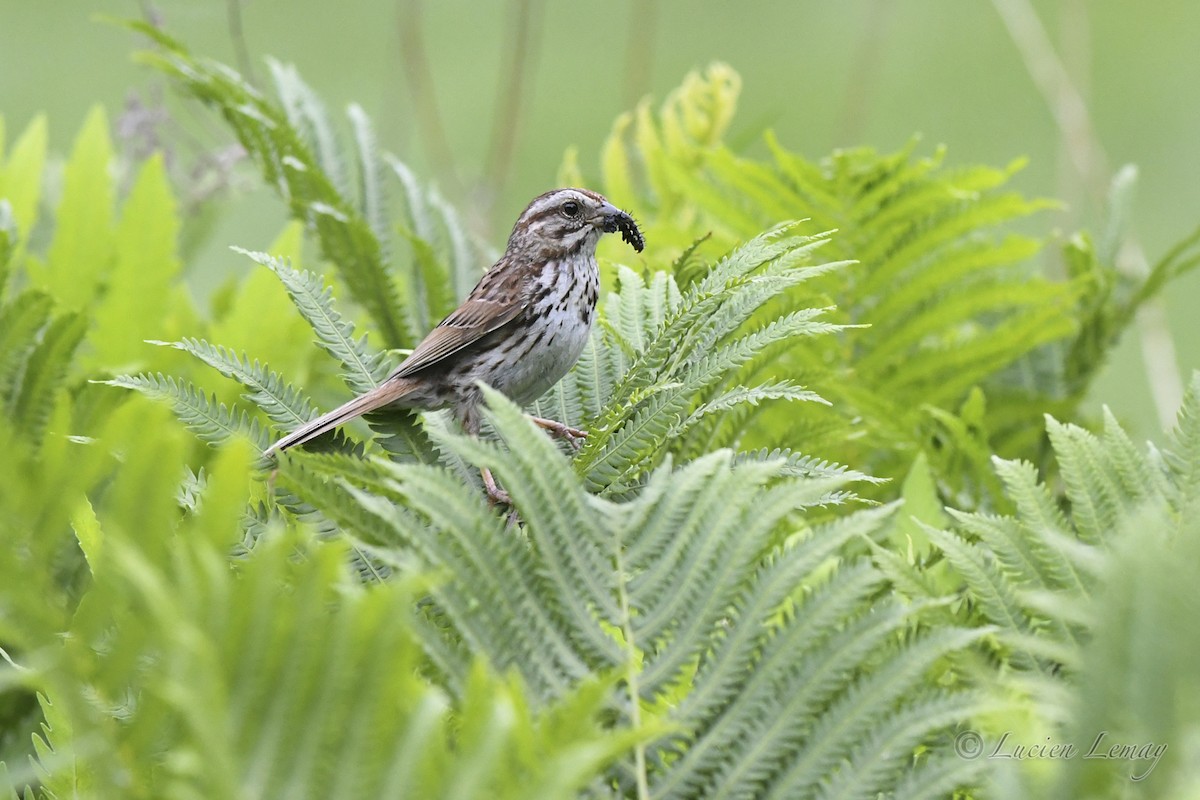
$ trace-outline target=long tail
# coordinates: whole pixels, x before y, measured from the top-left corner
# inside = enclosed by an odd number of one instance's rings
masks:
[[[307,442],[345,423],[365,414],[396,402],[417,388],[412,381],[403,379],[389,379],[374,389],[349,401],[341,406],[305,424],[279,440],[269,447],[265,454],[269,455]]]

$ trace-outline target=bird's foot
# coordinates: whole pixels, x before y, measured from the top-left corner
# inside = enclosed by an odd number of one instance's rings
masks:
[[[512,505],[512,501],[510,495],[498,486],[490,470],[485,467],[480,470],[483,481],[489,500],[492,505]]]
[[[579,450],[581,443],[588,435],[586,431],[569,426],[557,421],[534,416],[530,419],[537,425],[558,438],[566,440],[575,451]]]

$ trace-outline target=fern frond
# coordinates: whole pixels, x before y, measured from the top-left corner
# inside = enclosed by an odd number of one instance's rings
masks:
[[[898,771],[892,757],[894,753],[915,752],[931,735],[972,717],[997,708],[996,701],[962,692],[953,694],[930,692],[928,697],[918,698],[903,711],[892,716],[880,726],[872,727],[870,735],[856,747],[831,781],[821,781],[821,798],[860,798],[876,793],[880,787],[893,787]],[[923,765],[911,771],[910,778],[915,778],[929,767]],[[962,781],[961,775],[955,774],[956,781]],[[947,780],[942,776],[937,776],[937,780]],[[944,792],[956,787],[952,784]]]
[[[868,796],[877,791],[878,787],[892,785],[898,770],[892,754],[918,751],[918,747],[936,733],[971,718],[997,708],[1000,704],[993,700],[963,692],[951,694],[928,692],[913,699],[903,711],[891,715],[880,724],[871,727],[867,736],[855,745],[841,767],[831,779],[820,781],[820,798],[854,798]],[[779,796],[791,797],[793,789],[786,789]]]
[[[276,94],[289,123],[299,134],[316,159],[317,165],[343,197],[349,193],[349,185],[337,140],[328,112],[321,100],[300,76],[295,66],[282,63],[273,58],[266,58]]]
[[[237,437],[246,438],[260,450],[265,450],[268,443],[267,433],[243,410],[230,409],[188,382],[158,373],[120,376],[100,383],[107,385],[134,390],[154,399],[170,403],[176,415],[193,434],[210,445],[221,444]]]
[[[266,98],[233,71],[218,64],[194,58],[180,43],[139,21],[127,24],[159,44],[159,50],[142,54],[142,60],[163,71],[192,96],[218,109],[248,154],[259,166],[267,184],[279,190],[293,217],[304,222],[316,235],[323,257],[335,265],[354,298],[367,310],[388,347],[408,345],[414,335],[405,317],[399,290],[385,267],[383,245],[357,205],[348,197],[339,157],[322,106],[292,68],[273,66],[273,72],[284,96],[286,109]],[[323,167],[335,169],[333,177]]]
[[[343,367],[343,377],[349,389],[359,394],[371,391],[386,375],[389,369],[385,353],[373,352],[368,348],[365,337],[354,339],[354,325],[343,320],[341,315],[334,307],[331,289],[324,284],[322,278],[306,271],[296,271],[284,261],[263,253],[233,248],[258,263],[272,270],[278,277],[298,310],[312,328],[317,338],[317,344],[337,360]]]
[[[176,499],[180,507],[185,510],[193,513],[198,510],[199,504],[208,482],[208,477],[203,467],[194,473],[188,466],[184,468],[184,477],[180,484]]]
[[[815,393],[794,385],[787,381],[782,381],[751,387],[736,387],[725,392],[700,405],[691,415],[684,427],[695,422],[707,415],[727,412],[742,404],[757,406],[760,402],[772,400],[805,401],[822,403],[828,405],[828,402]]]
[[[1178,477],[1179,495],[1175,502],[1182,518],[1187,518],[1200,502],[1200,372],[1193,373],[1177,417],[1177,423],[1170,436],[1168,462]]]
[[[87,331],[87,319],[80,313],[65,313],[55,318],[45,329],[35,347],[28,353],[11,406],[11,416],[17,429],[22,430],[31,441],[40,444],[54,404],[54,395],[60,389],[74,354]]]
[[[1088,582],[1080,572],[1080,566],[1055,544],[1072,538],[1069,525],[1058,504],[1045,485],[1038,482],[1036,471],[1030,464],[993,459],[994,467],[1009,494],[1016,502],[1020,527],[1016,536],[1011,540],[1014,546],[1028,549],[1028,554],[1017,558],[1029,562],[1031,571],[1017,570],[1010,557],[1010,566],[1016,574],[1024,573],[1028,577],[1037,576],[1041,584],[1085,594],[1089,591]],[[977,533],[999,554],[1004,551],[999,542],[989,535],[994,526],[988,518],[982,515],[972,515],[973,524],[977,525]],[[960,522],[965,516],[951,512]]]
[[[781,290],[778,304],[836,306],[839,325],[863,325],[810,344],[780,346],[771,361],[761,363],[755,383],[804,375],[803,384],[832,403],[831,413],[812,407],[795,411],[793,425],[826,429],[834,442],[856,431],[855,461],[875,474],[899,478],[908,462],[895,454],[920,449],[925,415],[958,407],[977,389],[1000,399],[988,405],[983,419],[986,447],[947,454],[947,465],[934,465],[955,488],[988,471],[986,456],[992,450],[1017,454],[1051,399],[1073,407],[1083,395],[1077,376],[1081,359],[1061,355],[1079,338],[1093,335],[1077,325],[1076,305],[1105,306],[1104,337],[1112,331],[1111,308],[1099,300],[1100,284],[1083,280],[1051,281],[1029,262],[1041,251],[1042,241],[1014,231],[1023,218],[1054,206],[1045,200],[1025,198],[1007,188],[1021,161],[1002,167],[946,167],[944,150],[919,157],[916,139],[894,154],[859,148],[842,150],[817,163],[790,152],[770,133],[766,138],[770,158],[745,157],[718,140],[699,145],[685,131],[692,120],[705,118],[709,92],[698,88],[673,94],[657,113],[645,102],[632,114],[620,117],[604,147],[604,171],[622,192],[638,195],[648,232],[680,263],[675,274],[688,287],[713,289],[737,273],[737,258],[701,278],[692,265],[695,241],[707,234],[717,248],[728,248],[785,219],[806,220],[784,226],[792,236],[836,228],[836,236],[818,235],[822,258],[847,264]],[[772,435],[782,412],[748,419],[736,430],[747,435]],[[744,252],[749,259],[770,259],[782,241],[769,233]],[[716,69],[714,76],[690,75],[687,85],[728,88],[730,107],[737,91]],[[685,358],[694,342],[674,333],[668,339]],[[624,341],[639,341],[621,317]],[[966,489],[997,490],[991,482]],[[1081,368],[1094,371],[1098,356]]]
[[[765,797],[777,799],[801,795],[816,785],[819,780],[842,764],[865,777],[865,765],[871,765],[884,775],[897,772],[895,763],[875,765],[877,751],[859,751],[855,761],[853,748],[862,740],[862,731],[878,731],[889,736],[898,728],[910,727],[904,736],[912,745],[950,723],[963,720],[983,705],[970,702],[960,694],[940,704],[935,715],[927,719],[924,715],[934,710],[912,694],[922,675],[936,660],[977,640],[987,633],[987,629],[961,629],[945,628],[924,636],[918,634],[911,643],[870,677],[858,683],[816,724],[797,758],[792,759],[787,769],[771,780]],[[889,706],[904,698],[906,707],[898,713],[891,712]]]
[[[592,659],[616,665],[623,658],[614,640],[594,626],[595,614],[612,622],[618,619],[616,602],[602,577],[609,568],[611,554],[604,549],[605,539],[594,522],[593,502],[574,479],[563,457],[551,441],[502,396],[489,389],[485,392],[490,404],[490,420],[503,441],[510,444],[519,440],[523,447],[503,450],[464,436],[451,447],[472,462],[491,466],[508,487],[518,507],[524,509],[525,531],[543,559],[540,568],[557,594],[554,603],[584,634],[580,644],[590,651]]]
[[[619,388],[616,399],[624,401],[625,405],[613,407],[597,426],[598,434],[590,438],[576,460],[576,470],[587,476],[590,486],[600,489],[618,487],[658,452],[666,442],[686,429],[687,415],[697,394],[709,389],[728,374],[773,344],[798,337],[836,331],[835,325],[811,321],[815,312],[811,310],[792,314],[776,320],[760,330],[738,339],[689,365],[679,365],[678,372],[661,375],[659,384],[649,387],[653,392],[644,400],[627,388],[629,394],[624,399]],[[628,386],[642,381],[628,381]]]
[[[53,299],[44,293],[28,289],[0,308],[0,400],[10,407],[20,389],[17,378],[29,355],[36,346],[39,334],[50,321],[53,307]]]
[[[808,739],[800,732],[843,698],[855,698],[854,715],[896,723],[881,729],[897,742],[932,735],[960,716],[928,715],[923,725],[915,721],[932,707],[902,700],[913,674],[982,633],[930,637],[931,644],[891,648],[868,673],[891,689],[877,707],[850,683],[866,658],[910,625],[923,606],[879,608],[883,577],[865,559],[830,569],[850,544],[879,534],[892,508],[866,512],[790,540],[780,534],[795,511],[857,477],[853,472],[806,458],[752,458],[721,451],[676,468],[668,458],[649,474],[639,490],[621,502],[591,497],[556,446],[503,397],[486,388],[488,423],[500,442],[480,441],[436,424],[429,429],[439,448],[477,466],[488,466],[513,497],[520,528],[512,530],[484,504],[480,490],[445,466],[299,455],[281,465],[281,485],[330,514],[382,560],[444,577],[430,586],[428,651],[443,664],[451,685],[462,686],[462,647],[519,672],[542,699],[553,699],[584,675],[600,670],[625,674],[631,697],[616,704],[627,715],[629,702],[665,707],[679,733],[647,748],[645,761],[616,768],[613,780],[632,779],[639,768],[657,796],[691,795],[685,787],[722,786],[711,779],[722,769],[758,774],[752,742],[765,730],[771,742],[765,754],[772,774],[790,766]],[[891,779],[903,772],[903,757],[887,755],[878,771]],[[800,696],[791,706],[778,699]],[[965,699],[956,710],[970,712]]]
[[[243,396],[264,411],[271,420],[289,429],[298,427],[316,416],[316,410],[308,399],[296,388],[286,383],[279,374],[266,368],[256,360],[252,364],[246,356],[241,356],[219,345],[212,345],[202,339],[186,338],[177,342],[150,341],[151,344],[168,347],[186,352],[212,367],[226,377],[234,380],[250,391]]]
[[[927,531],[973,603],[997,629],[998,656],[1012,675],[1005,681],[1030,697],[1029,713],[1040,731],[1050,725],[1070,736],[1093,730],[1145,730],[1148,723],[1170,725],[1167,716],[1145,706],[1147,693],[1166,697],[1175,693],[1166,664],[1176,662],[1178,645],[1195,651],[1195,638],[1176,632],[1167,650],[1159,649],[1159,636],[1144,636],[1140,631],[1187,628],[1169,622],[1192,577],[1172,568],[1193,540],[1179,515],[1182,487],[1191,482],[1195,466],[1189,461],[1167,458],[1151,446],[1148,454],[1136,447],[1107,412],[1102,436],[1047,417],[1049,437],[1065,488],[1065,501],[1026,462],[995,460],[995,468],[1016,506],[1015,514],[1004,516],[951,512],[956,531]],[[1057,770],[1056,792],[1078,794],[1082,779],[1072,771]],[[1190,428],[1194,399],[1190,394],[1179,414],[1181,431]]]
[[[1122,511],[1120,481],[1112,462],[1093,435],[1078,426],[1060,423],[1048,417],[1046,421],[1048,435],[1053,446],[1072,507],[1072,519],[1084,541],[1100,541],[1106,532],[1114,529],[1119,521],[1118,516]]]
[[[699,652],[698,632],[711,629],[724,618],[739,589],[737,577],[751,570],[775,528],[794,508],[794,487],[785,484],[763,491],[747,492],[751,504],[736,518],[712,506],[705,509],[718,535],[691,527],[702,525],[704,517],[689,519],[685,545],[677,556],[669,552],[655,566],[629,582],[630,601],[641,613],[630,626],[640,642],[654,654],[647,655],[639,683],[648,694],[662,691]],[[728,478],[709,483],[714,491],[754,482],[756,470],[744,468],[722,475]],[[672,564],[673,575],[664,573],[664,565]],[[744,532],[740,537],[731,535],[736,530]]]
[[[427,200],[439,229],[444,235],[436,240],[444,243],[442,250],[448,252],[455,297],[465,297],[477,282],[486,266],[495,262],[499,256],[495,249],[480,243],[470,236],[467,226],[457,209],[453,206],[434,188],[430,187],[427,192]]]
[[[780,606],[795,590],[796,584],[821,562],[809,563],[809,557],[794,557],[785,553],[768,564],[757,577],[755,589],[746,605],[739,604],[738,616],[746,620],[760,619],[760,627],[747,624],[738,626],[719,642],[714,653],[702,661],[695,680],[695,688],[680,705],[675,717],[690,729],[701,730],[712,725],[718,717],[742,692],[745,677],[755,666],[762,649],[770,640],[772,633],[770,625]],[[845,569],[839,576],[816,591],[802,605],[803,614],[796,617],[797,631],[792,636],[817,641],[821,632],[832,629],[841,620],[847,619],[881,586],[882,576],[863,561]],[[853,527],[843,526],[848,536],[856,533]],[[831,551],[844,543],[844,539],[835,544]]]
[[[620,293],[607,301],[605,318],[615,316],[620,320],[613,332],[629,345],[633,359],[613,393],[615,403],[626,402],[656,383],[665,385],[687,368],[709,355],[711,349],[747,322],[754,311],[780,290],[837,265],[800,269],[789,268],[788,262],[819,242],[786,237],[778,230],[740,248],[722,262],[701,285],[676,300],[670,277],[656,278],[652,287],[647,287],[638,276],[624,272]],[[774,320],[755,336],[766,338],[765,331],[778,330],[779,325],[806,322],[821,314],[826,309],[806,309]],[[773,341],[768,338],[728,363],[727,369],[742,365]],[[836,329],[816,323],[795,328],[794,334],[817,333]],[[735,346],[755,342],[752,336],[730,342],[724,354],[730,356]],[[746,273],[762,268],[762,274],[748,278]],[[611,427],[612,419],[600,421],[601,428]]]
[[[386,194],[382,185],[383,176],[382,163],[375,134],[369,118],[359,105],[351,103],[346,112],[353,130],[359,190],[358,206],[380,243],[386,258],[388,238],[388,211]]]
[[[485,266],[493,262],[496,254],[476,243],[470,235],[459,215],[434,188],[424,185],[406,164],[389,154],[385,159],[391,173],[399,180],[403,199],[404,221],[399,225],[401,234],[409,246],[407,255],[399,260],[410,289],[407,300],[411,315],[422,334],[444,317],[468,294],[480,277]]]
[[[234,471],[220,456],[197,514],[184,518],[185,536],[138,530],[136,523],[165,498],[141,495],[124,510],[110,500],[98,512],[113,523],[104,541],[105,569],[96,589],[114,603],[104,614],[80,613],[72,622],[71,633],[89,642],[106,636],[112,648],[55,654],[38,679],[57,700],[38,748],[46,791],[66,793],[85,775],[89,790],[116,797],[131,780],[155,795],[183,791],[206,797],[230,797],[251,792],[271,797],[486,796],[510,800],[573,796],[604,766],[656,731],[615,731],[600,722],[611,683],[589,678],[565,690],[558,701],[534,709],[520,681],[497,677],[479,662],[466,669],[460,696],[453,697],[423,677],[428,667],[407,617],[425,583],[417,578],[363,586],[347,579],[343,544],[315,542],[291,530],[263,540],[231,570],[221,543],[244,498],[248,458]],[[127,452],[139,476],[163,451],[147,434]],[[163,752],[184,753],[221,769],[216,773],[163,757]],[[91,675],[89,701],[80,690],[85,675]],[[110,742],[98,749],[76,745],[89,740]],[[272,602],[283,586],[288,602]]]
[[[945,556],[957,574],[962,577],[971,595],[978,604],[985,619],[1007,631],[1012,631],[1020,635],[1031,635],[1035,629],[1035,624],[1018,598],[1013,581],[1007,579],[989,560],[989,553],[951,533],[928,526],[922,526],[929,538]],[[1016,653],[1014,659],[1015,663],[1023,669],[1038,668],[1049,671],[1049,667],[1026,658],[1023,653]]]
[[[558,612],[534,591],[535,572],[520,542],[504,534],[503,524],[488,512],[477,491],[428,466],[380,462],[373,494],[353,487],[344,477],[331,486],[323,475],[351,474],[343,470],[330,474],[327,468],[340,462],[306,456],[297,469],[291,457],[281,471],[283,482],[299,496],[330,514],[343,528],[384,559],[405,551],[416,556],[417,563],[399,565],[445,574],[454,580],[434,584],[433,595],[454,632],[476,653],[486,653],[500,669],[516,665],[542,696],[555,696],[566,690],[570,680],[585,677],[591,666],[563,632]],[[365,468],[357,466],[354,480],[361,482]]]
[[[938,748],[939,753],[950,752],[950,755],[935,755],[920,763],[914,770],[895,786],[893,796],[895,800],[922,800],[933,797],[951,796],[958,787],[973,785],[987,770],[987,763],[982,759],[970,760],[952,752],[952,746]]]

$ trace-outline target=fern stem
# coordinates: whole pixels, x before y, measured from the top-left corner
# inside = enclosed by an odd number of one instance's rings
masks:
[[[455,161],[441,117],[432,83],[432,74],[423,36],[422,4],[398,2],[396,6],[398,31],[401,44],[402,63],[408,82],[419,132],[437,170],[453,188],[452,195],[461,197],[465,194],[464,184],[455,167]]]
[[[540,38],[537,32],[541,29],[536,20],[541,8],[530,0],[516,0],[515,25],[506,73],[498,73],[497,102],[494,115],[490,149],[485,168],[491,198],[502,197],[511,171],[524,104],[523,97],[528,91],[531,71],[528,67],[528,62],[535,62]],[[489,202],[489,212],[494,204]]]
[[[1106,153],[1092,122],[1087,102],[1053,46],[1039,16],[1029,0],[993,0],[993,4],[1007,28],[1059,128],[1065,152],[1071,159],[1084,189],[1091,198],[1102,204],[1108,187],[1106,177],[1110,175]],[[1179,372],[1173,339],[1168,326],[1165,306],[1160,301],[1144,306],[1136,321],[1148,383],[1159,422],[1165,431],[1170,429],[1183,396],[1183,380]],[[1131,256],[1117,266],[1143,282],[1149,270],[1137,239],[1128,234],[1125,245]]]
[[[626,653],[626,682],[630,697],[630,722],[635,731],[641,728],[639,673],[633,627],[629,607],[629,595],[627,589],[627,577],[622,556],[622,541],[619,535],[614,538],[614,559],[619,608]],[[644,741],[638,741],[634,750],[636,780],[638,800],[648,800],[650,796],[646,768],[646,750]]]
[[[256,87],[259,83],[253,69],[253,62],[247,44],[244,30],[242,8],[244,0],[227,0],[227,19],[230,41],[234,49],[239,71],[246,77],[249,84]]]

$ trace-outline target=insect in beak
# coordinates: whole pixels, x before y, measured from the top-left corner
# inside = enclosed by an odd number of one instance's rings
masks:
[[[622,235],[622,239],[636,251],[641,252],[644,248],[644,238],[634,219],[628,213],[607,204],[602,211],[602,230],[610,233],[619,231]]]

